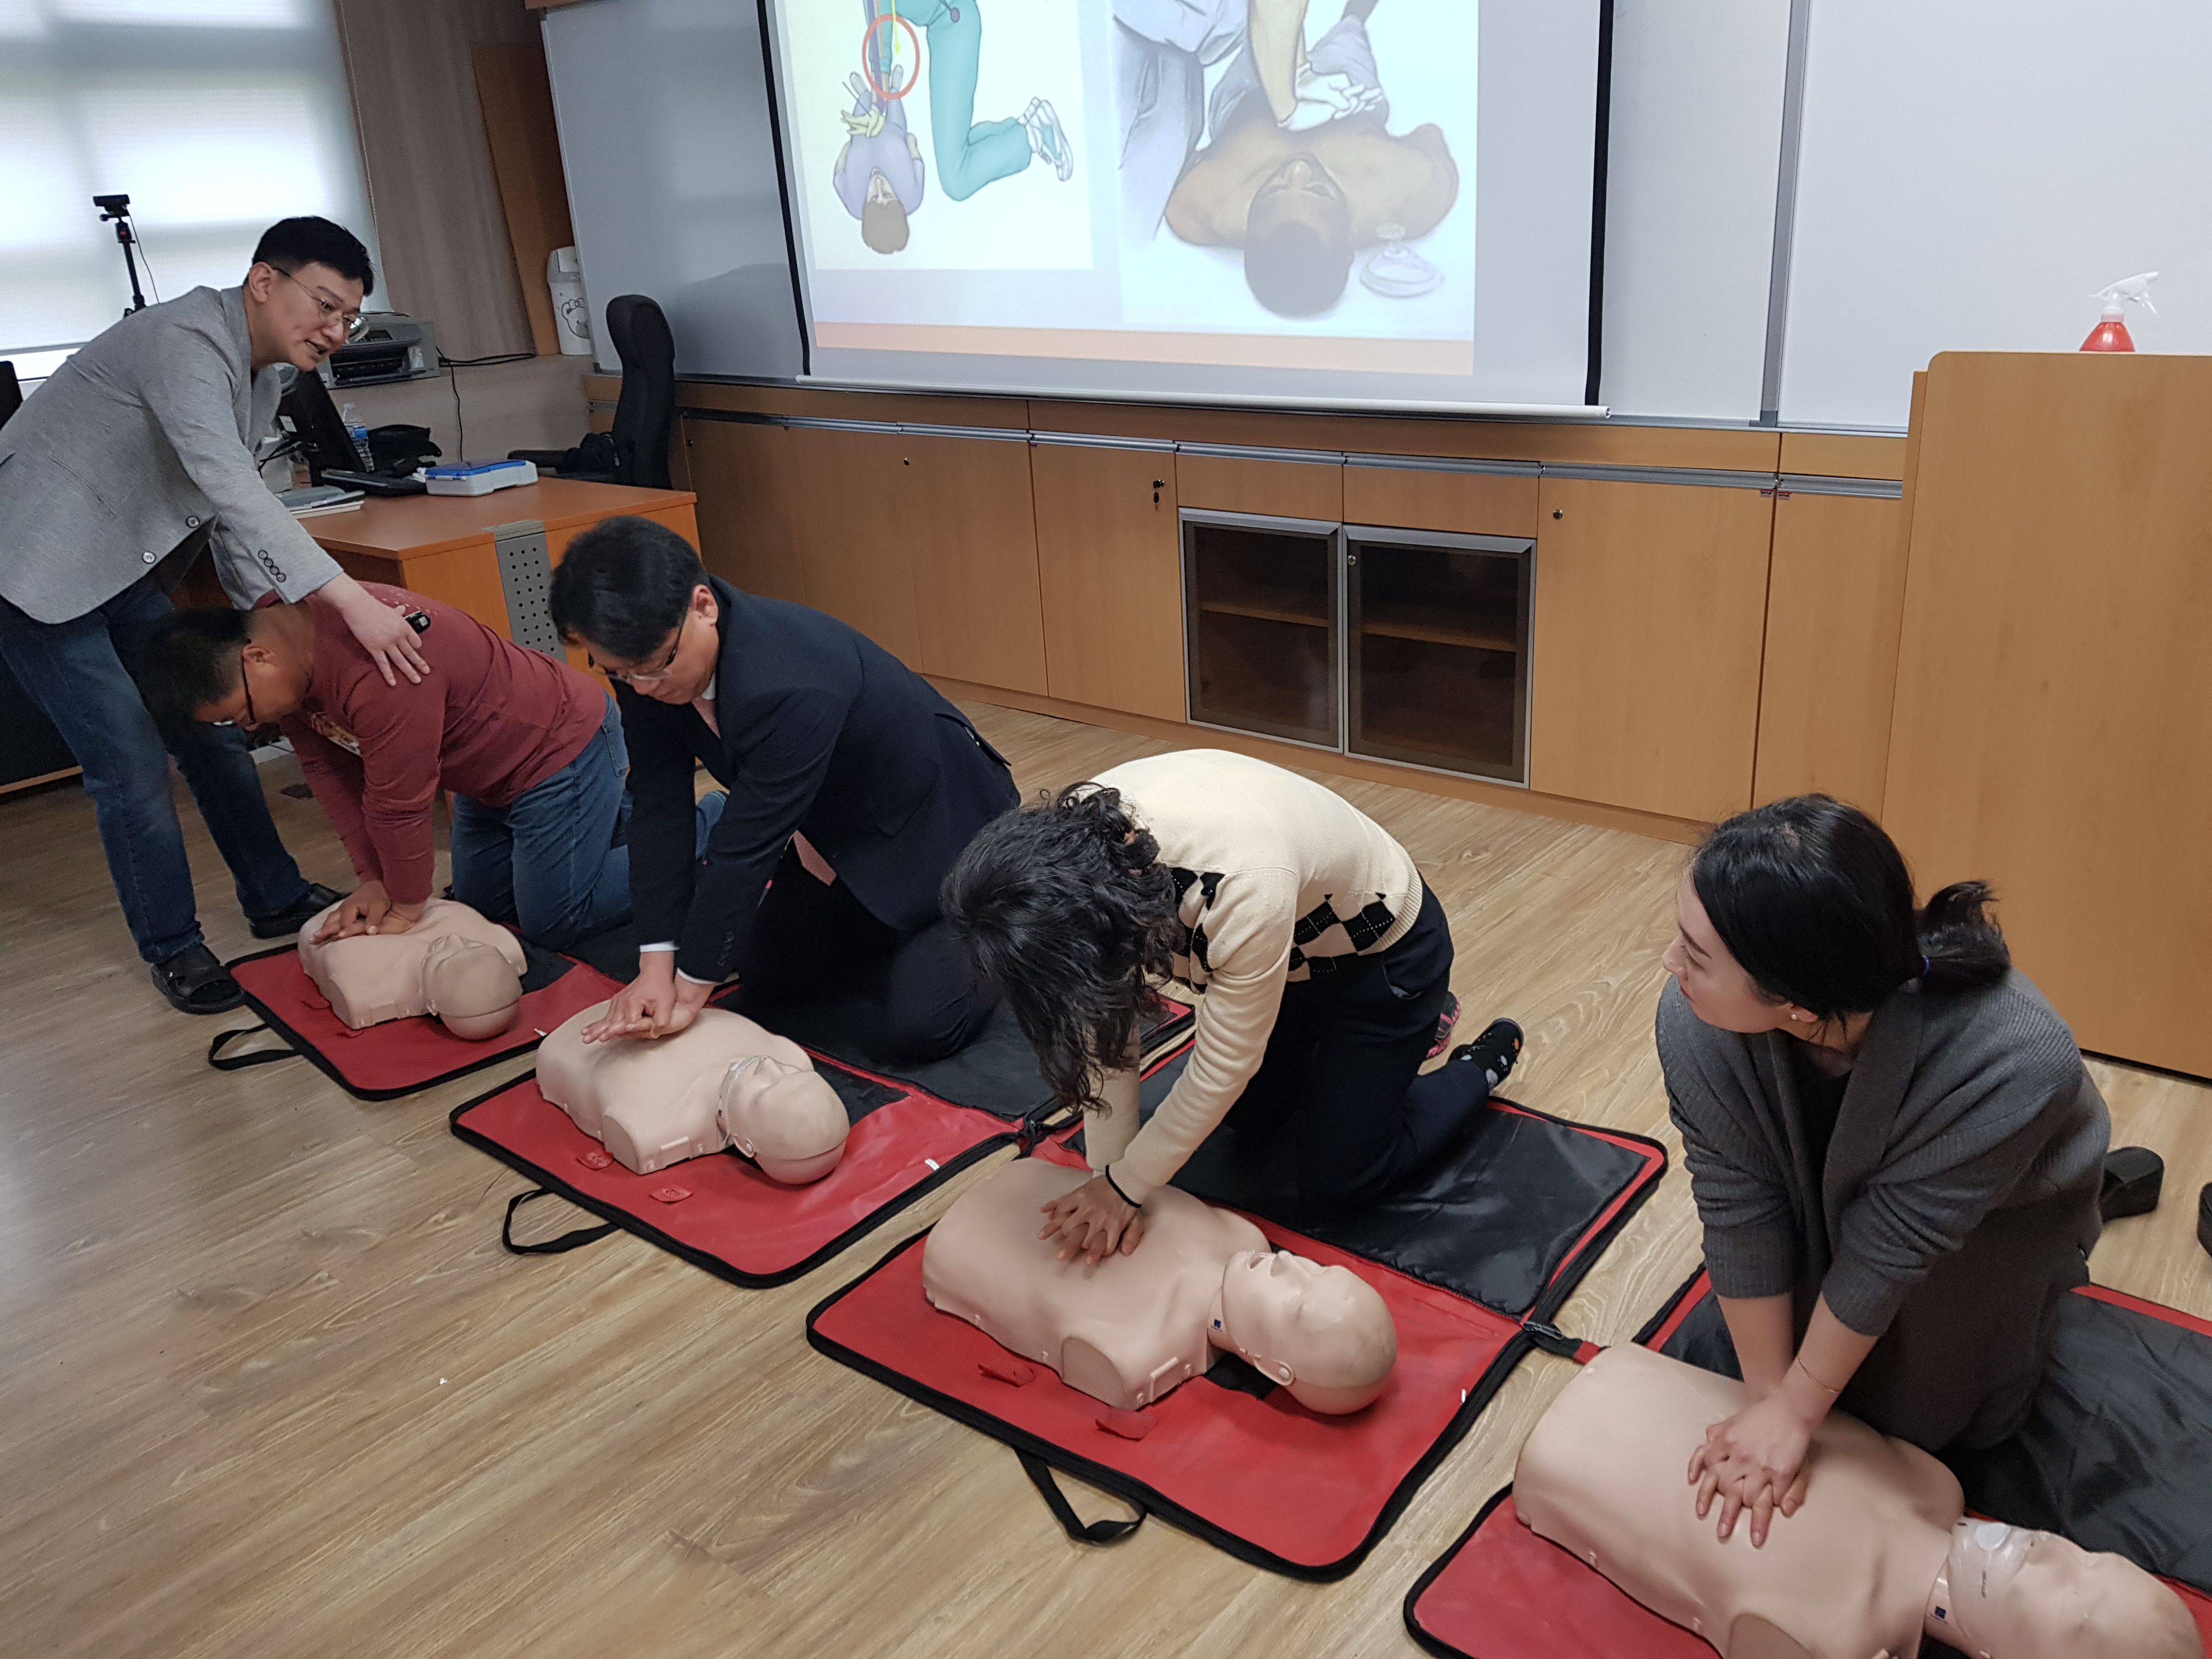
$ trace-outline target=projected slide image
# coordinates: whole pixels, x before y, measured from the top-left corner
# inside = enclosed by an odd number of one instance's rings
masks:
[[[1328,319],[1331,326],[1472,338],[1473,203],[1458,214],[1463,178],[1454,145],[1472,162],[1475,8],[1420,0],[1113,0],[1124,317],[1131,324],[1272,328],[1281,319]],[[1429,295],[1441,296],[1414,316],[1389,314]],[[1376,33],[1397,49],[1387,65],[1377,52]],[[1370,31],[1379,6],[1387,27]]]
[[[806,0],[783,11],[808,228],[817,268],[860,270],[894,264],[909,270],[1082,270],[1092,264],[1089,201],[1079,181],[1084,109],[1078,0]]]
[[[1449,378],[1474,372],[1478,14],[1474,0],[777,0],[787,144],[805,238],[810,323],[816,349]]]

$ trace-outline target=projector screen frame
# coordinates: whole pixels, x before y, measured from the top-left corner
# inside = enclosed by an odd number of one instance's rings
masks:
[[[1000,386],[935,381],[818,376],[813,373],[814,337],[785,137],[781,85],[785,72],[771,10],[772,0],[754,0],[761,40],[775,167],[800,356],[800,372],[794,384],[812,389],[957,396],[1045,397],[1089,401],[1302,411],[1603,421],[1611,410],[1601,403],[1606,222],[1614,33],[1614,0],[1596,0],[1596,42],[1584,400],[1582,404],[1340,398],[1304,398],[1278,394],[1164,392],[1034,386]]]

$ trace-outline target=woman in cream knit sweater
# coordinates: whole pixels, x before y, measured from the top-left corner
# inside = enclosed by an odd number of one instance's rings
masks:
[[[1224,1120],[1245,1139],[1295,1135],[1300,1200],[1316,1210],[1356,1205],[1385,1193],[1443,1148],[1512,1066],[1522,1033],[1500,1020],[1434,1073],[1419,1075],[1450,1008],[1451,937],[1443,912],[1402,846],[1339,795],[1293,773],[1231,752],[1194,750],[1132,762],[984,827],[946,879],[943,912],[984,972],[1002,986],[1060,1101],[1083,1107],[1092,1180],[1053,1211],[1065,1255],[1133,1249],[1142,1233],[1141,1205]],[[1196,1043],[1187,1069],[1149,1121],[1139,1127],[1133,1056],[1149,982],[1169,976],[1199,993]]]

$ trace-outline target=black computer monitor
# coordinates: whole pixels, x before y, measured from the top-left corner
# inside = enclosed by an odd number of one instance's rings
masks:
[[[310,370],[298,373],[279,403],[279,416],[288,421],[308,463],[313,483],[321,485],[326,470],[360,472],[366,468],[337,409],[319,375]]]

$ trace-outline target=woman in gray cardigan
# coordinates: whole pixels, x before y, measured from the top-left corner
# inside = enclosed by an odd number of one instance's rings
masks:
[[[1749,1392],[1747,1409],[1710,1430],[1689,1470],[1701,1516],[1718,1496],[1722,1537],[1748,1507],[1754,1544],[1763,1543],[1771,1513],[1793,1514],[1805,1492],[1808,1437],[1836,1402],[1882,1431],[1936,1451],[1991,1444],[2020,1425],[2046,1360],[2061,1294],[2086,1281],[2110,1119],[2067,1026],[2033,984],[2014,969],[1979,883],[1953,884],[1917,909],[1905,860],[1866,814],[1823,796],[1805,796],[1741,813],[1712,832],[1683,878],[1656,1024],[1658,1051],[1704,1230],[1706,1262]]]

